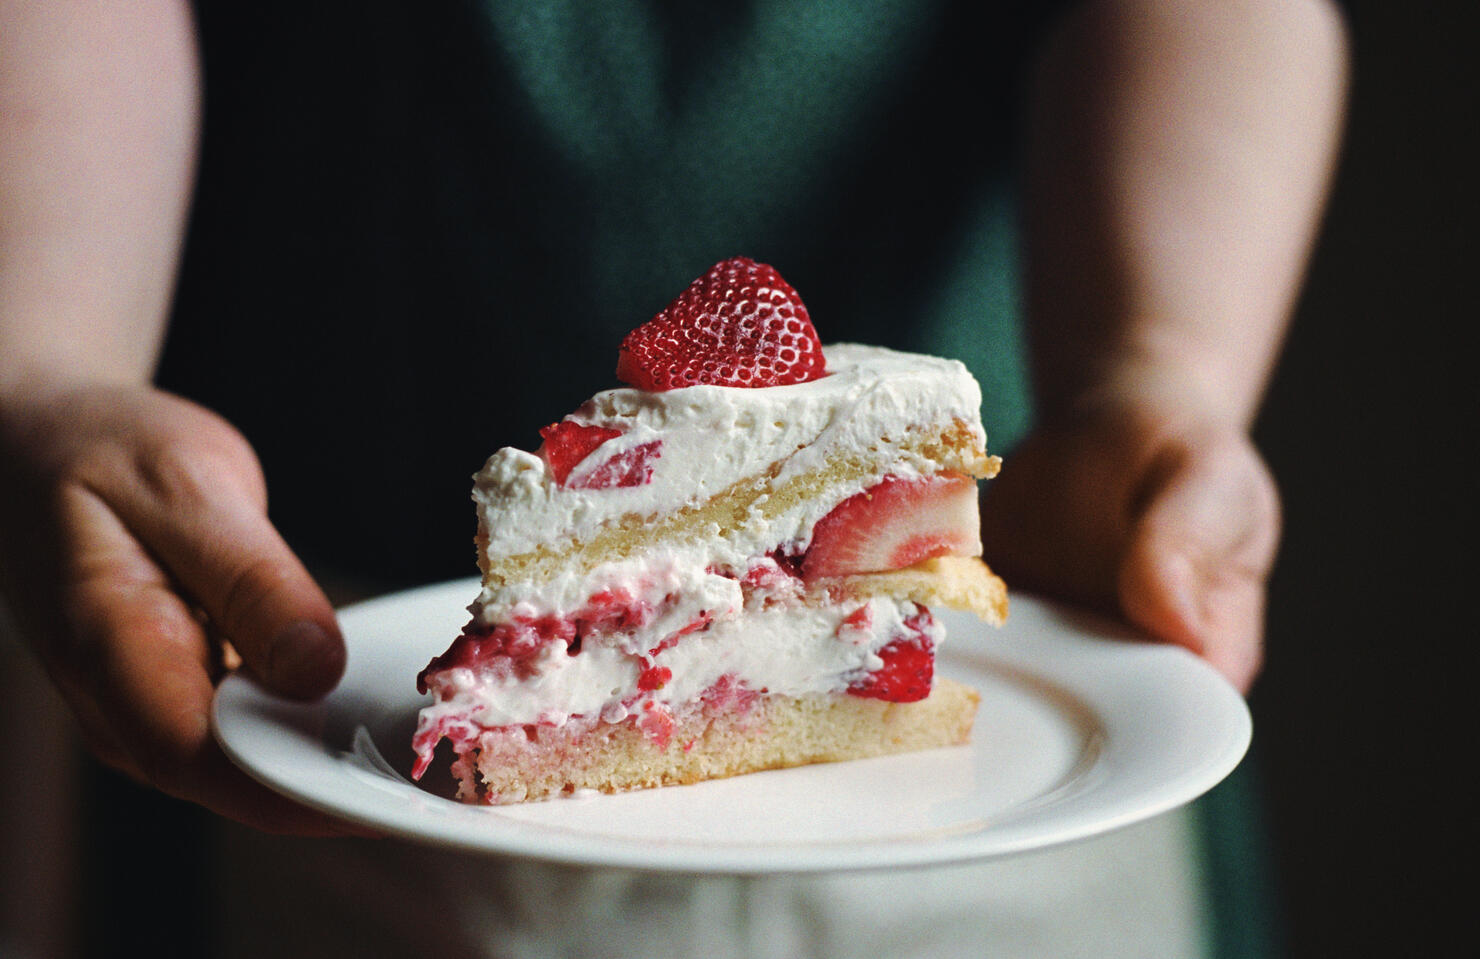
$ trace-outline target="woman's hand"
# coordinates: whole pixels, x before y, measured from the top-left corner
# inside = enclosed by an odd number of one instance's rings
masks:
[[[208,717],[215,686],[237,654],[247,670],[275,692],[301,700],[323,695],[335,685],[345,665],[345,649],[329,602],[266,518],[266,490],[256,457],[240,434],[218,417],[184,400],[148,387],[78,387],[44,396],[9,398],[0,407],[0,583],[26,638],[65,696],[96,756],[146,783],[263,830],[330,834],[341,831],[332,821],[275,795],[232,766],[212,738]]]
[[[1248,691],[1261,665],[1266,584],[1279,540],[1280,512],[1276,485],[1258,452],[1240,427],[1187,417],[1185,410],[1158,410],[1126,401],[1106,403],[1038,431],[1005,462],[1001,475],[988,484],[983,516],[986,557],[1011,585],[1061,597],[1117,614],[1156,638],[1182,645],[1203,656],[1241,691]]]
[[[1048,33],[1030,85],[1023,180],[1024,301],[1040,427],[989,485],[984,518],[987,555],[1011,582],[1111,609],[1157,637],[1197,650],[1241,688],[1247,690],[1261,662],[1265,584],[1278,542],[1279,510],[1275,485],[1247,435],[1299,291],[1336,157],[1345,102],[1349,42],[1340,10],[1329,0],[1097,0],[1073,5]]]

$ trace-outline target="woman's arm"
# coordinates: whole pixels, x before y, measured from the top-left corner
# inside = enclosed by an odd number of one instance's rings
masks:
[[[1039,414],[1034,434],[994,483],[986,518],[995,561],[1022,583],[1117,609],[1154,634],[1200,651],[1244,689],[1252,682],[1260,660],[1264,587],[1278,539],[1278,494],[1247,435],[1302,280],[1337,151],[1346,83],[1345,25],[1327,0],[1105,0],[1076,7],[1049,39],[1034,83],[1024,196],[1029,330]]]
[[[164,329],[191,191],[199,112],[199,73],[187,3],[169,0],[120,4],[99,1],[57,4],[38,0],[0,0],[0,287],[0,396],[72,382],[141,385],[149,381]]]
[[[130,3],[0,0],[0,586],[24,634],[73,710],[91,747],[103,759],[169,792],[267,829],[323,831],[327,822],[266,791],[233,768],[213,742],[207,717],[226,639],[251,669],[281,692],[309,697],[331,688],[343,668],[343,648],[329,603],[266,519],[266,489],[253,451],[235,430],[205,410],[151,388],[150,381],[168,313],[192,187],[200,109],[200,74],[189,7],[183,0],[142,0]]]

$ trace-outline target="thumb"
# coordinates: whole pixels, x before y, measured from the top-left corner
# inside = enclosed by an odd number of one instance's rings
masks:
[[[1273,480],[1253,445],[1239,433],[1195,439],[1163,454],[1150,471],[1133,516],[1130,538],[1117,574],[1121,604],[1128,618],[1154,635],[1200,654],[1244,692],[1251,684],[1261,664],[1266,581],[1272,565],[1279,535],[1278,497]]]

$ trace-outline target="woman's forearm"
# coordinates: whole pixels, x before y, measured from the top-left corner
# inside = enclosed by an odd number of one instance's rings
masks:
[[[191,13],[183,0],[54,3],[43,0],[0,0],[0,399],[35,386],[83,382],[130,383],[147,382],[156,359],[172,293],[192,186],[199,120],[199,72]]]
[[[1346,82],[1345,30],[1338,14],[1326,0],[1111,0],[1081,4],[1053,36],[1041,62],[1031,112],[1026,192],[1027,296],[1040,407],[1050,421],[1108,393],[1121,399],[1137,391],[1153,402],[1248,427],[1302,281],[1337,150]]]

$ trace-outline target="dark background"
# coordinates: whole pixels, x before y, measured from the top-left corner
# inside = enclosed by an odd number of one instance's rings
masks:
[[[1475,390],[1475,256],[1476,21],[1473,3],[1390,3],[1352,3],[1354,57],[1353,98],[1345,156],[1306,293],[1256,433],[1285,492],[1286,536],[1272,588],[1267,669],[1250,701],[1292,956],[1450,955],[1474,906],[1465,879],[1472,842],[1474,733],[1473,612]]]
[[[1475,404],[1469,378],[1473,357],[1474,196],[1476,103],[1474,3],[1405,3],[1352,2],[1354,86],[1346,150],[1307,290],[1256,433],[1285,492],[1286,538],[1272,587],[1267,669],[1252,697],[1257,747],[1249,760],[1264,790],[1283,927],[1291,956],[1445,955],[1451,952],[1472,900],[1462,880],[1474,845],[1460,836],[1472,822],[1473,680],[1468,663],[1476,632],[1469,610],[1473,567],[1474,487],[1467,450],[1475,438]],[[123,944],[175,954],[209,938],[208,890],[195,881],[207,868],[207,821],[199,814],[96,773],[89,793],[109,808],[92,819],[90,885],[83,895],[92,931],[84,937],[97,955]],[[128,881],[140,858],[163,869],[147,885]],[[193,823],[201,844],[179,842],[181,820]],[[173,902],[169,929],[158,925],[161,897]]]

